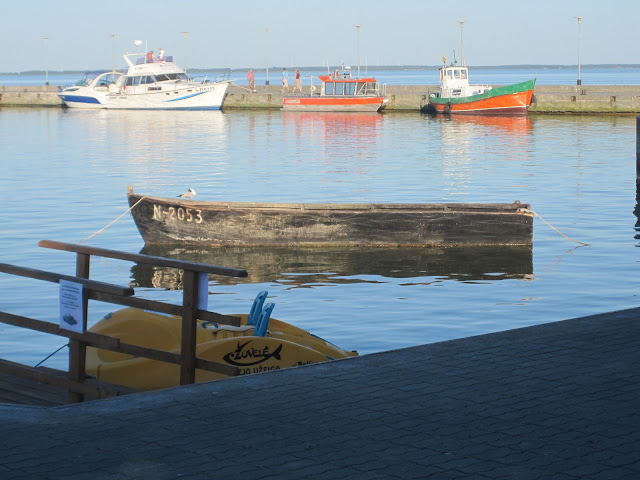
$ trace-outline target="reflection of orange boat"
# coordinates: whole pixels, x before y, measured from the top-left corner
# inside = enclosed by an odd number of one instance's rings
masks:
[[[472,115],[466,115],[455,118],[455,123],[460,124],[470,125],[502,130],[507,133],[520,134],[531,133],[533,126],[531,119],[527,116],[508,116]]]
[[[374,112],[342,112],[323,112],[303,113],[283,112],[283,119],[285,123],[290,122],[305,125],[321,125],[326,128],[357,127],[374,127],[380,125],[383,120],[382,116]]]
[[[326,165],[334,165],[348,158],[350,162],[363,160],[369,163],[374,162],[376,157],[373,151],[378,140],[384,119],[378,112],[292,112],[282,111],[283,121],[286,131],[294,132],[297,138],[306,142],[313,142],[313,157],[319,160]],[[333,138],[340,138],[341,142],[337,145]]]
[[[344,138],[349,138],[362,144],[362,140],[367,139],[370,141],[378,136],[378,128],[382,126],[383,116],[375,112],[360,113],[316,112],[309,113],[297,112],[283,112],[283,121],[284,125],[293,124],[298,132],[300,136],[313,136],[319,133],[325,137],[328,135],[338,135]]]

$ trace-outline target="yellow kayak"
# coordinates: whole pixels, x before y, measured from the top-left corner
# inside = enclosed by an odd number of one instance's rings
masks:
[[[267,293],[262,291],[256,299],[250,313],[234,315],[241,319],[241,326],[235,327],[206,322],[198,320],[196,356],[200,358],[237,367],[242,375],[274,370],[356,356],[357,352],[344,350],[300,328],[270,317],[273,303],[261,308]],[[151,390],[179,385],[179,365],[88,347],[86,357],[86,372],[104,381],[142,390]],[[109,314],[93,326],[89,331],[119,338],[125,343],[179,353],[181,340],[181,318],[132,308],[126,308]],[[202,382],[223,379],[226,375],[197,369],[195,382]]]

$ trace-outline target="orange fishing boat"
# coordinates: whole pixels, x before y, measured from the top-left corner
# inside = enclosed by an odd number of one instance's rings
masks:
[[[469,85],[468,70],[467,66],[445,65],[440,68],[440,87],[438,92],[429,94],[429,101],[426,111],[449,114],[479,114],[502,115],[519,115],[526,114],[531,101],[535,84],[535,78],[518,84],[494,87],[487,85]]]
[[[318,76],[321,82],[320,92],[315,92],[315,88],[312,84],[310,94],[288,95],[283,96],[283,110],[287,111],[338,112],[376,112],[382,109],[389,101],[385,98],[386,90],[386,85],[377,83],[376,78],[353,78],[348,68],[341,72],[337,70],[332,74]]]

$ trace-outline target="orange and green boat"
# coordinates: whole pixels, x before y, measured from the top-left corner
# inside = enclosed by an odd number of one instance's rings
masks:
[[[466,66],[446,65],[440,68],[440,87],[438,92],[430,94],[428,106],[426,110],[434,113],[455,114],[521,115],[526,114],[531,103],[536,79],[532,79],[521,83],[510,85],[493,87],[488,85],[469,85],[468,69]]]

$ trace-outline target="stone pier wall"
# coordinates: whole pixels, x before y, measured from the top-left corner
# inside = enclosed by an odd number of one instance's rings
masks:
[[[624,114],[640,114],[640,86],[599,85],[595,86],[583,85],[579,86],[561,85],[540,85],[535,88],[533,101],[529,111],[533,113]],[[257,93],[251,93],[244,85],[231,85],[223,105],[223,109],[280,109],[282,105],[282,94],[280,85],[256,86]],[[12,107],[33,106],[42,106],[59,107],[63,104],[57,96],[58,86],[0,86],[0,106]],[[413,85],[409,86],[387,85],[386,91],[389,102],[385,111],[418,111],[428,103],[429,93],[437,91],[437,85]],[[302,91],[309,94],[309,86],[304,86]]]

